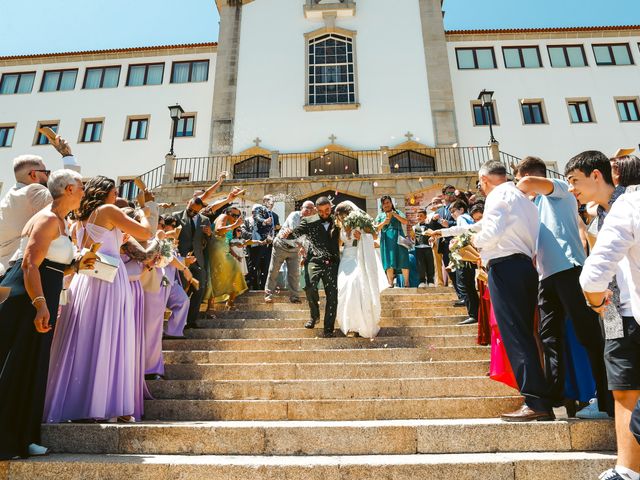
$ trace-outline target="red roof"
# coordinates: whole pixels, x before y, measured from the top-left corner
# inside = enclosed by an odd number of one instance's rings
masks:
[[[180,48],[213,47],[217,46],[218,42],[208,42],[204,43],[181,44],[171,45],[149,46],[107,49],[103,50],[94,50],[67,52],[47,53],[42,53],[23,55],[0,56],[0,60],[15,60],[33,58],[67,56],[101,54],[114,54],[130,52],[139,52],[159,50],[164,50]]]
[[[622,25],[618,26],[600,26],[562,27],[530,28],[500,29],[463,30],[447,30],[446,34],[454,35],[501,34],[536,33],[576,32],[603,31],[636,30],[640,30],[640,25]]]

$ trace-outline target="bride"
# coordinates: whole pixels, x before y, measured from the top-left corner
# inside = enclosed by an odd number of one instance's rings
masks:
[[[355,204],[349,201],[339,203],[335,210],[336,223],[340,226],[340,242],[343,248],[338,273],[338,303],[336,320],[342,332],[349,337],[361,336],[367,338],[372,338],[376,336],[380,329],[381,304],[380,293],[388,287],[388,282],[379,257],[376,254],[373,235],[369,233],[352,230],[344,225],[344,221],[352,211],[361,211]]]

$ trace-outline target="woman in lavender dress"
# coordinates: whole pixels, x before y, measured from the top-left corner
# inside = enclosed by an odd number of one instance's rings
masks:
[[[69,302],[62,310],[53,340],[45,405],[44,422],[52,423],[74,420],[114,420],[133,421],[136,385],[135,370],[136,341],[133,296],[125,266],[119,256],[124,232],[143,241],[151,239],[153,230],[145,217],[140,223],[131,219],[115,206],[116,192],[115,181],[99,175],[91,179],[85,187],[85,194],[79,209],[75,243],[81,248],[100,242],[100,252],[119,260],[116,277],[112,283],[85,275],[76,275],[69,289]]]

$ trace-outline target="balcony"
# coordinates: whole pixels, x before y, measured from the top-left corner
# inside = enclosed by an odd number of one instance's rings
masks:
[[[313,20],[321,21],[325,14],[334,15],[337,17],[350,17],[355,16],[356,10],[356,3],[352,0],[307,0],[304,9],[305,18]]]

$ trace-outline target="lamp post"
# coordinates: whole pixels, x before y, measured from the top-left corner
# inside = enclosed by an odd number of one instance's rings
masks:
[[[176,103],[176,105],[168,107],[170,112],[170,116],[172,120],[171,145],[169,155],[174,156],[174,142],[177,129],[177,125],[178,121],[181,117],[184,111],[180,105]]]
[[[495,92],[484,89],[480,93],[478,97],[480,101],[488,122],[490,131],[490,144],[494,144],[498,143],[494,136],[493,130],[493,126],[494,116],[492,110],[492,98]]]

